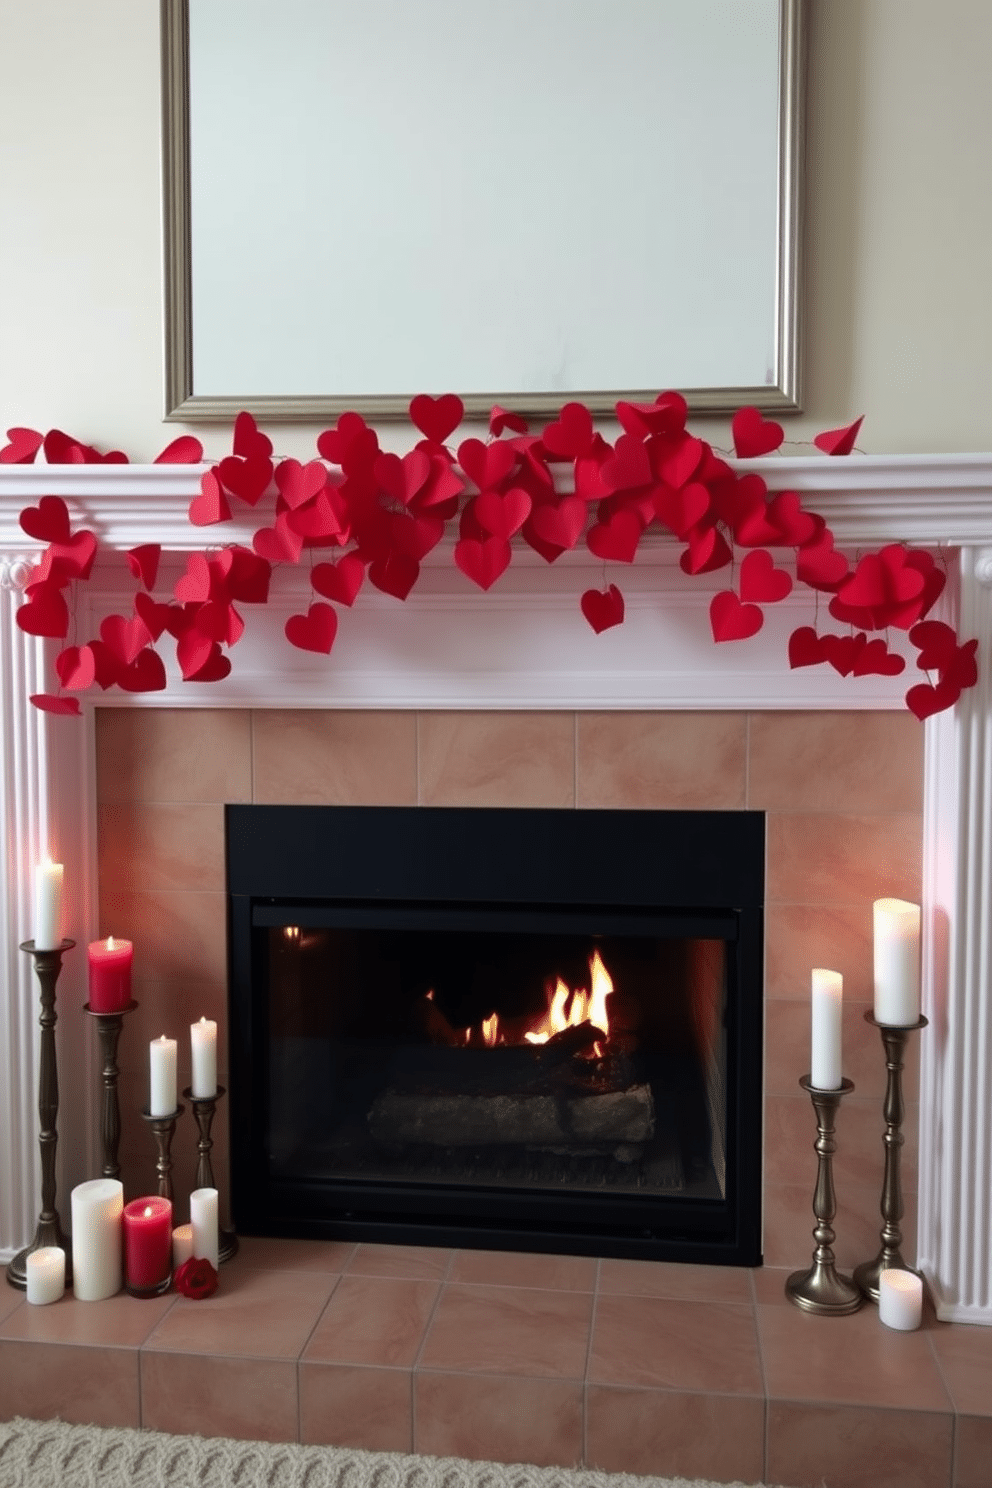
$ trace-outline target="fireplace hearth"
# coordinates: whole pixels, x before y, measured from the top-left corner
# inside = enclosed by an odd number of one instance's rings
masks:
[[[228,806],[226,813],[231,1015],[232,1195],[235,1225],[245,1234],[353,1238],[748,1264],[759,1262],[764,826],[763,813]]]

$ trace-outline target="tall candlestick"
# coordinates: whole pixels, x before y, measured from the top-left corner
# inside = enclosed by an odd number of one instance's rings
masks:
[[[76,1299],[88,1301],[98,1301],[114,1295],[121,1289],[123,1277],[122,1219],[123,1201],[123,1185],[115,1179],[96,1179],[80,1184],[71,1192],[73,1285]]]
[[[811,1082],[814,1088],[828,1090],[840,1089],[842,1081],[842,1002],[843,980],[840,973],[818,967],[811,972]]]
[[[33,933],[35,950],[52,950],[61,946],[61,906],[63,883],[63,865],[46,860],[35,867],[34,876]]]
[[[150,1092],[149,1113],[150,1117],[168,1117],[177,1109],[177,1042],[164,1035],[150,1043]]]
[[[191,1025],[191,1044],[192,1066],[191,1094],[194,1099],[213,1098],[217,1093],[217,1060],[216,1055],[217,1023],[202,1016],[199,1022]]]
[[[88,947],[89,979],[89,1010],[94,1013],[105,1014],[126,1011],[131,1003],[131,978],[134,947],[130,941],[112,937],[90,943]]]
[[[920,906],[898,899],[886,898],[874,902],[874,1013],[877,1024],[889,1026],[915,1027],[920,1015]]]

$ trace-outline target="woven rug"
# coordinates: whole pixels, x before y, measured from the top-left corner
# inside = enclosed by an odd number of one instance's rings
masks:
[[[56,1421],[40,1422],[20,1418],[0,1424],[0,1488],[719,1488],[702,1480],[652,1477],[375,1452],[328,1447],[181,1436],[143,1430],[70,1425]]]

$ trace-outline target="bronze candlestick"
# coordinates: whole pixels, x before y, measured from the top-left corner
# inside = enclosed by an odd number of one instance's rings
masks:
[[[13,1257],[6,1269],[8,1283],[19,1289],[27,1290],[27,1256],[39,1248],[51,1246],[63,1249],[66,1259],[66,1285],[72,1284],[71,1243],[63,1233],[56,1205],[56,1182],[55,1171],[59,1098],[55,1027],[58,1019],[55,1009],[56,987],[64,953],[76,945],[72,939],[62,939],[59,948],[37,950],[33,939],[21,944],[20,949],[32,955],[41,991],[41,1011],[39,1017],[41,1036],[39,1075],[39,1107],[40,1127],[39,1140],[42,1174],[41,1194],[42,1206],[33,1241]]]
[[[142,1115],[152,1128],[158,1151],[156,1170],[158,1174],[158,1195],[173,1201],[171,1145],[178,1118],[186,1108],[180,1103],[173,1112],[164,1116],[153,1115],[147,1110],[142,1111]]]
[[[799,1085],[809,1093],[817,1115],[817,1138],[814,1146],[818,1156],[818,1170],[812,1208],[818,1222],[812,1231],[816,1243],[811,1268],[792,1273],[786,1282],[785,1293],[795,1305],[811,1313],[837,1316],[852,1313],[861,1307],[863,1300],[861,1292],[852,1279],[836,1272],[833,1244],[836,1235],[831,1223],[837,1212],[832,1171],[832,1156],[836,1149],[834,1117],[842,1096],[854,1090],[853,1082],[843,1078],[840,1088],[833,1090],[821,1090],[812,1085],[810,1075],[800,1078]]]
[[[855,1269],[854,1279],[864,1295],[877,1303],[879,1295],[879,1279],[881,1271],[892,1268],[909,1269],[901,1255],[902,1233],[900,1223],[904,1210],[901,1186],[901,1150],[904,1140],[901,1129],[905,1111],[902,1090],[903,1058],[909,1034],[928,1025],[928,1019],[922,1015],[915,1024],[898,1026],[878,1023],[872,1012],[865,1012],[865,1020],[879,1028],[886,1055],[887,1084],[883,1110],[886,1126],[883,1136],[885,1163],[880,1207],[883,1223],[880,1234],[881,1248],[873,1261],[863,1263]]]
[[[138,1003],[132,1000],[127,1006],[114,1013],[96,1012],[89,1003],[84,1004],[84,1011],[95,1019],[103,1060],[102,1080],[103,1090],[101,1117],[101,1137],[103,1156],[101,1176],[116,1179],[120,1178],[120,1166],[118,1161],[121,1127],[118,1091],[119,1068],[117,1064],[117,1052],[124,1016],[138,1007]]]
[[[226,1092],[224,1087],[218,1086],[214,1095],[209,1097],[194,1096],[191,1088],[184,1089],[183,1095],[192,1105],[199,1132],[196,1188],[215,1188],[210,1155],[213,1143],[210,1133],[217,1102]],[[220,1263],[228,1262],[238,1251],[238,1240],[235,1233],[222,1227],[219,1231],[218,1239],[219,1243],[218,1258]]]

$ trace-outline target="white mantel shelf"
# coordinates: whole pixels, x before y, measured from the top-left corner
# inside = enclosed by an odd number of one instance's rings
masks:
[[[309,591],[305,567],[279,569],[266,607],[243,606],[247,632],[232,653],[233,675],[220,685],[185,684],[167,660],[168,687],[156,694],[83,694],[81,721],[38,713],[27,694],[49,689],[55,644],[24,635],[14,622],[21,584],[43,546],[23,534],[18,513],[47,493],[65,497],[74,529],[89,527],[102,543],[90,582],[77,586],[76,623],[80,642],[95,634],[105,614],[128,611],[136,587],[120,554],[144,542],[163,544],[159,598],[169,592],[189,553],[249,541],[261,514],[209,528],[192,528],[185,514],[206,466],[0,466],[0,832],[7,847],[0,874],[0,1258],[33,1235],[41,1194],[37,1146],[38,993],[20,943],[30,931],[30,867],[50,846],[66,864],[67,932],[83,947],[97,930],[96,836],[93,791],[93,722],[97,706],[247,706],[478,708],[895,708],[917,677],[842,679],[826,666],[789,671],[786,640],[793,627],[814,622],[815,600],[803,587],[766,612],[765,628],[751,641],[714,646],[707,621],[710,596],[727,583],[725,572],[690,580],[679,570],[675,540],[649,534],[634,565],[610,564],[606,575],[627,597],[626,623],[596,637],[578,612],[579,594],[603,583],[604,565],[583,549],[549,566],[518,540],[511,569],[484,595],[452,566],[450,544],[431,553],[406,604],[365,588],[351,613],[344,610],[331,657],[293,651],[281,628]],[[979,642],[980,680],[956,706],[926,723],[924,842],[924,1008],[932,1022],[922,1050],[918,1254],[942,1318],[992,1324],[992,1171],[988,1159],[992,1112],[992,683],[992,453],[937,456],[772,457],[735,464],[764,476],[771,490],[797,490],[849,553],[895,541],[942,550],[950,581],[938,612]],[[88,1116],[60,1129],[59,1207],[66,1216],[69,1186],[94,1172],[96,1072],[78,1058],[60,1063],[62,1104]],[[85,1000],[80,949],[67,959],[58,996]]]

